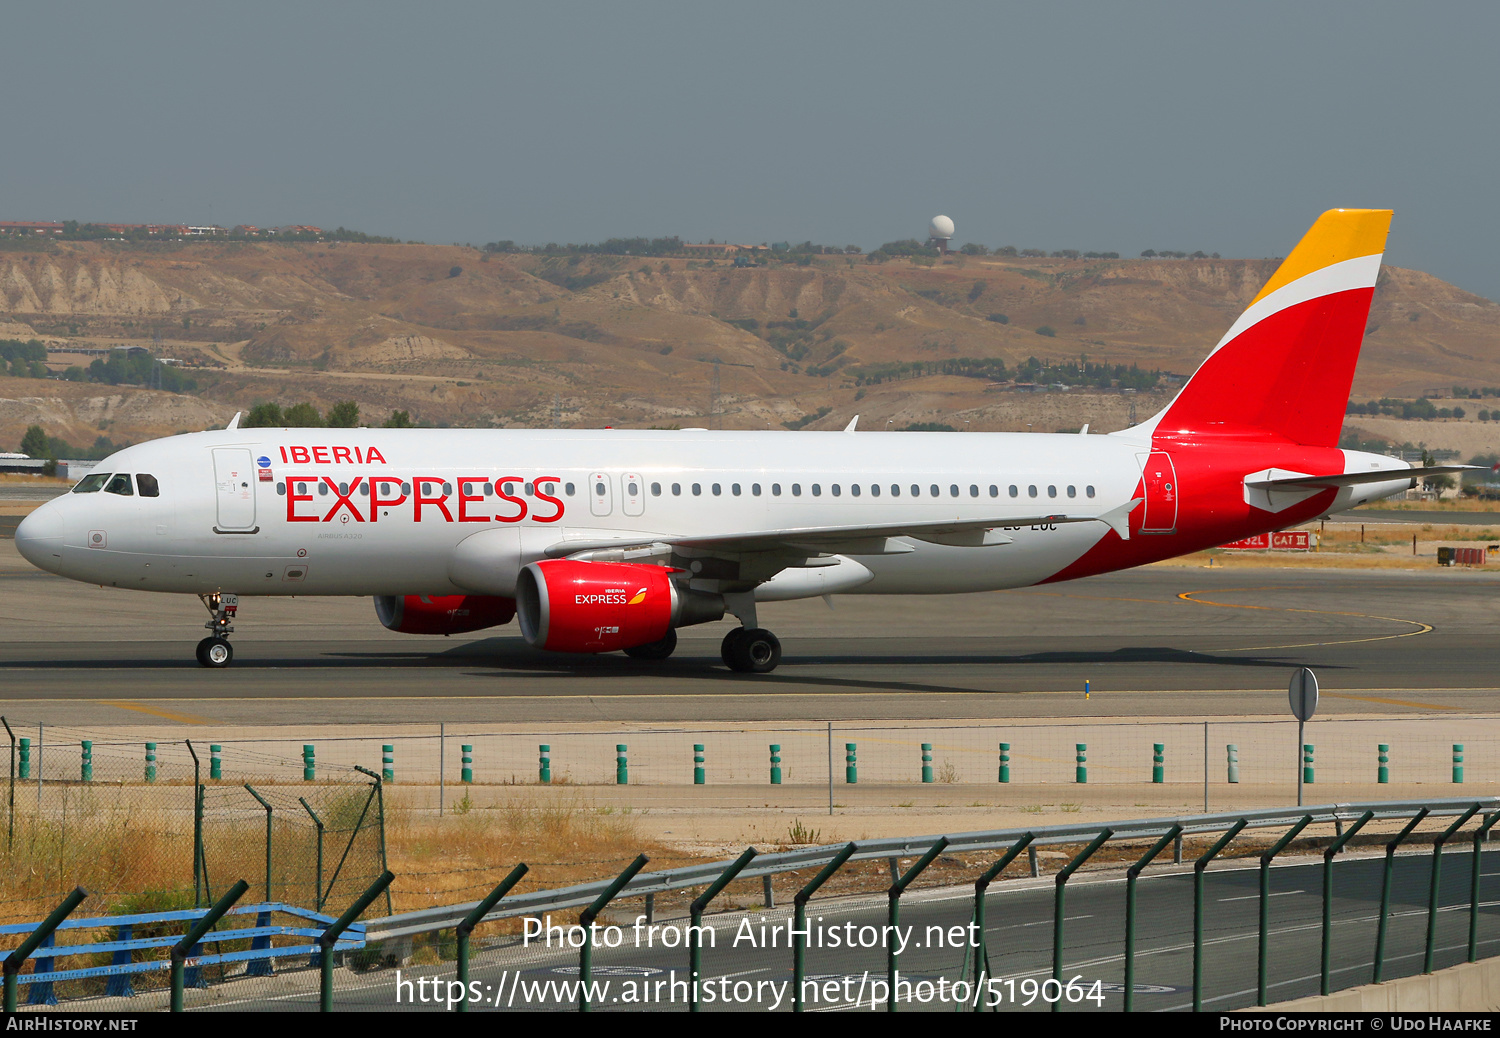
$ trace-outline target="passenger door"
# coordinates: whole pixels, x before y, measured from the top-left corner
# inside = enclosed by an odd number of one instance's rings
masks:
[[[216,493],[216,533],[257,533],[254,470],[250,450],[243,448],[216,448],[212,450]]]

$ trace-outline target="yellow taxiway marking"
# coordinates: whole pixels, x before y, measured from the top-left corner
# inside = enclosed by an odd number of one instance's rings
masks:
[[[192,715],[157,708],[145,705],[139,701],[99,699],[94,701],[102,705],[112,706],[122,709],[150,715],[190,725],[205,725],[214,723],[207,719]],[[203,703],[209,700],[198,700]]]
[[[1322,694],[1331,697],[1363,701],[1381,704],[1433,710],[1460,710],[1460,707],[1434,704],[1387,698],[1354,695],[1343,693],[1326,692]]]
[[[1176,598],[1194,604],[1226,608],[1269,611],[1280,611],[1318,615],[1341,616],[1379,620],[1410,625],[1418,629],[1389,635],[1315,642],[1246,647],[1232,647],[1209,650],[1215,652],[1256,651],[1364,643],[1418,636],[1433,631],[1433,626],[1418,621],[1349,611],[1322,610],[1296,607],[1235,604],[1200,599],[1193,596],[1209,593],[1207,590],[1180,592]],[[1293,590],[1285,587],[1267,586],[1217,589],[1216,593],[1247,591],[1272,591]]]

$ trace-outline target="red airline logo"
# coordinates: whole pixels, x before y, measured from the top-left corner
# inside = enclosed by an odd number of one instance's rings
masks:
[[[390,509],[410,503],[413,521],[422,522],[425,515],[433,521],[472,523],[516,523],[528,518],[537,523],[554,523],[561,519],[566,508],[562,501],[547,491],[561,480],[555,476],[541,476],[529,481],[515,474],[492,479],[479,476],[462,477],[454,481],[435,476],[409,478],[383,474],[357,477],[343,484],[328,476],[287,476],[286,481],[287,522],[375,522]],[[531,488],[533,501],[509,491],[510,484],[522,484]],[[321,503],[314,509],[305,508],[319,497],[333,497],[332,505],[324,512]],[[481,490],[492,483],[495,504],[487,506],[488,496]],[[542,512],[532,511],[536,501],[551,507]],[[491,506],[501,509],[496,515],[481,514]],[[325,492],[315,495],[313,487],[326,486]]]

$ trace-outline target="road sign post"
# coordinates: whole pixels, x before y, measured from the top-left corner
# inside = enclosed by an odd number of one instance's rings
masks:
[[[1319,689],[1317,679],[1310,669],[1303,667],[1294,672],[1289,688],[1289,702],[1292,714],[1298,721],[1297,756],[1297,803],[1299,807],[1303,805],[1303,792],[1304,770],[1302,766],[1304,739],[1304,725],[1314,714],[1317,706]]]

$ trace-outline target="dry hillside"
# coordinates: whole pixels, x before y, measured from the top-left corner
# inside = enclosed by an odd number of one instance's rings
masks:
[[[1131,399],[1115,393],[1022,394],[1000,390],[977,378],[932,376],[858,387],[853,374],[877,365],[964,357],[1104,361],[1189,373],[1275,268],[1269,260],[1098,260],[954,258],[934,266],[838,257],[752,268],[677,259],[484,255],[470,248],[417,245],[323,245],[54,243],[37,251],[0,251],[0,338],[38,336],[53,345],[145,344],[188,363],[199,388],[189,397],[118,387],[0,377],[0,446],[9,446],[32,421],[78,444],[103,433],[119,442],[220,422],[257,401],[358,401],[367,421],[404,408],[419,422],[480,425],[705,425],[764,428],[830,408],[811,428],[834,427],[858,411],[866,427],[934,420],[972,428],[1114,428],[1127,422]],[[1500,385],[1500,306],[1419,272],[1387,267],[1378,288],[1354,395],[1420,396],[1455,385]],[[708,416],[716,360],[720,385],[718,417]],[[1144,417],[1157,403],[1144,395],[1134,402]],[[56,354],[53,369],[88,359]]]

